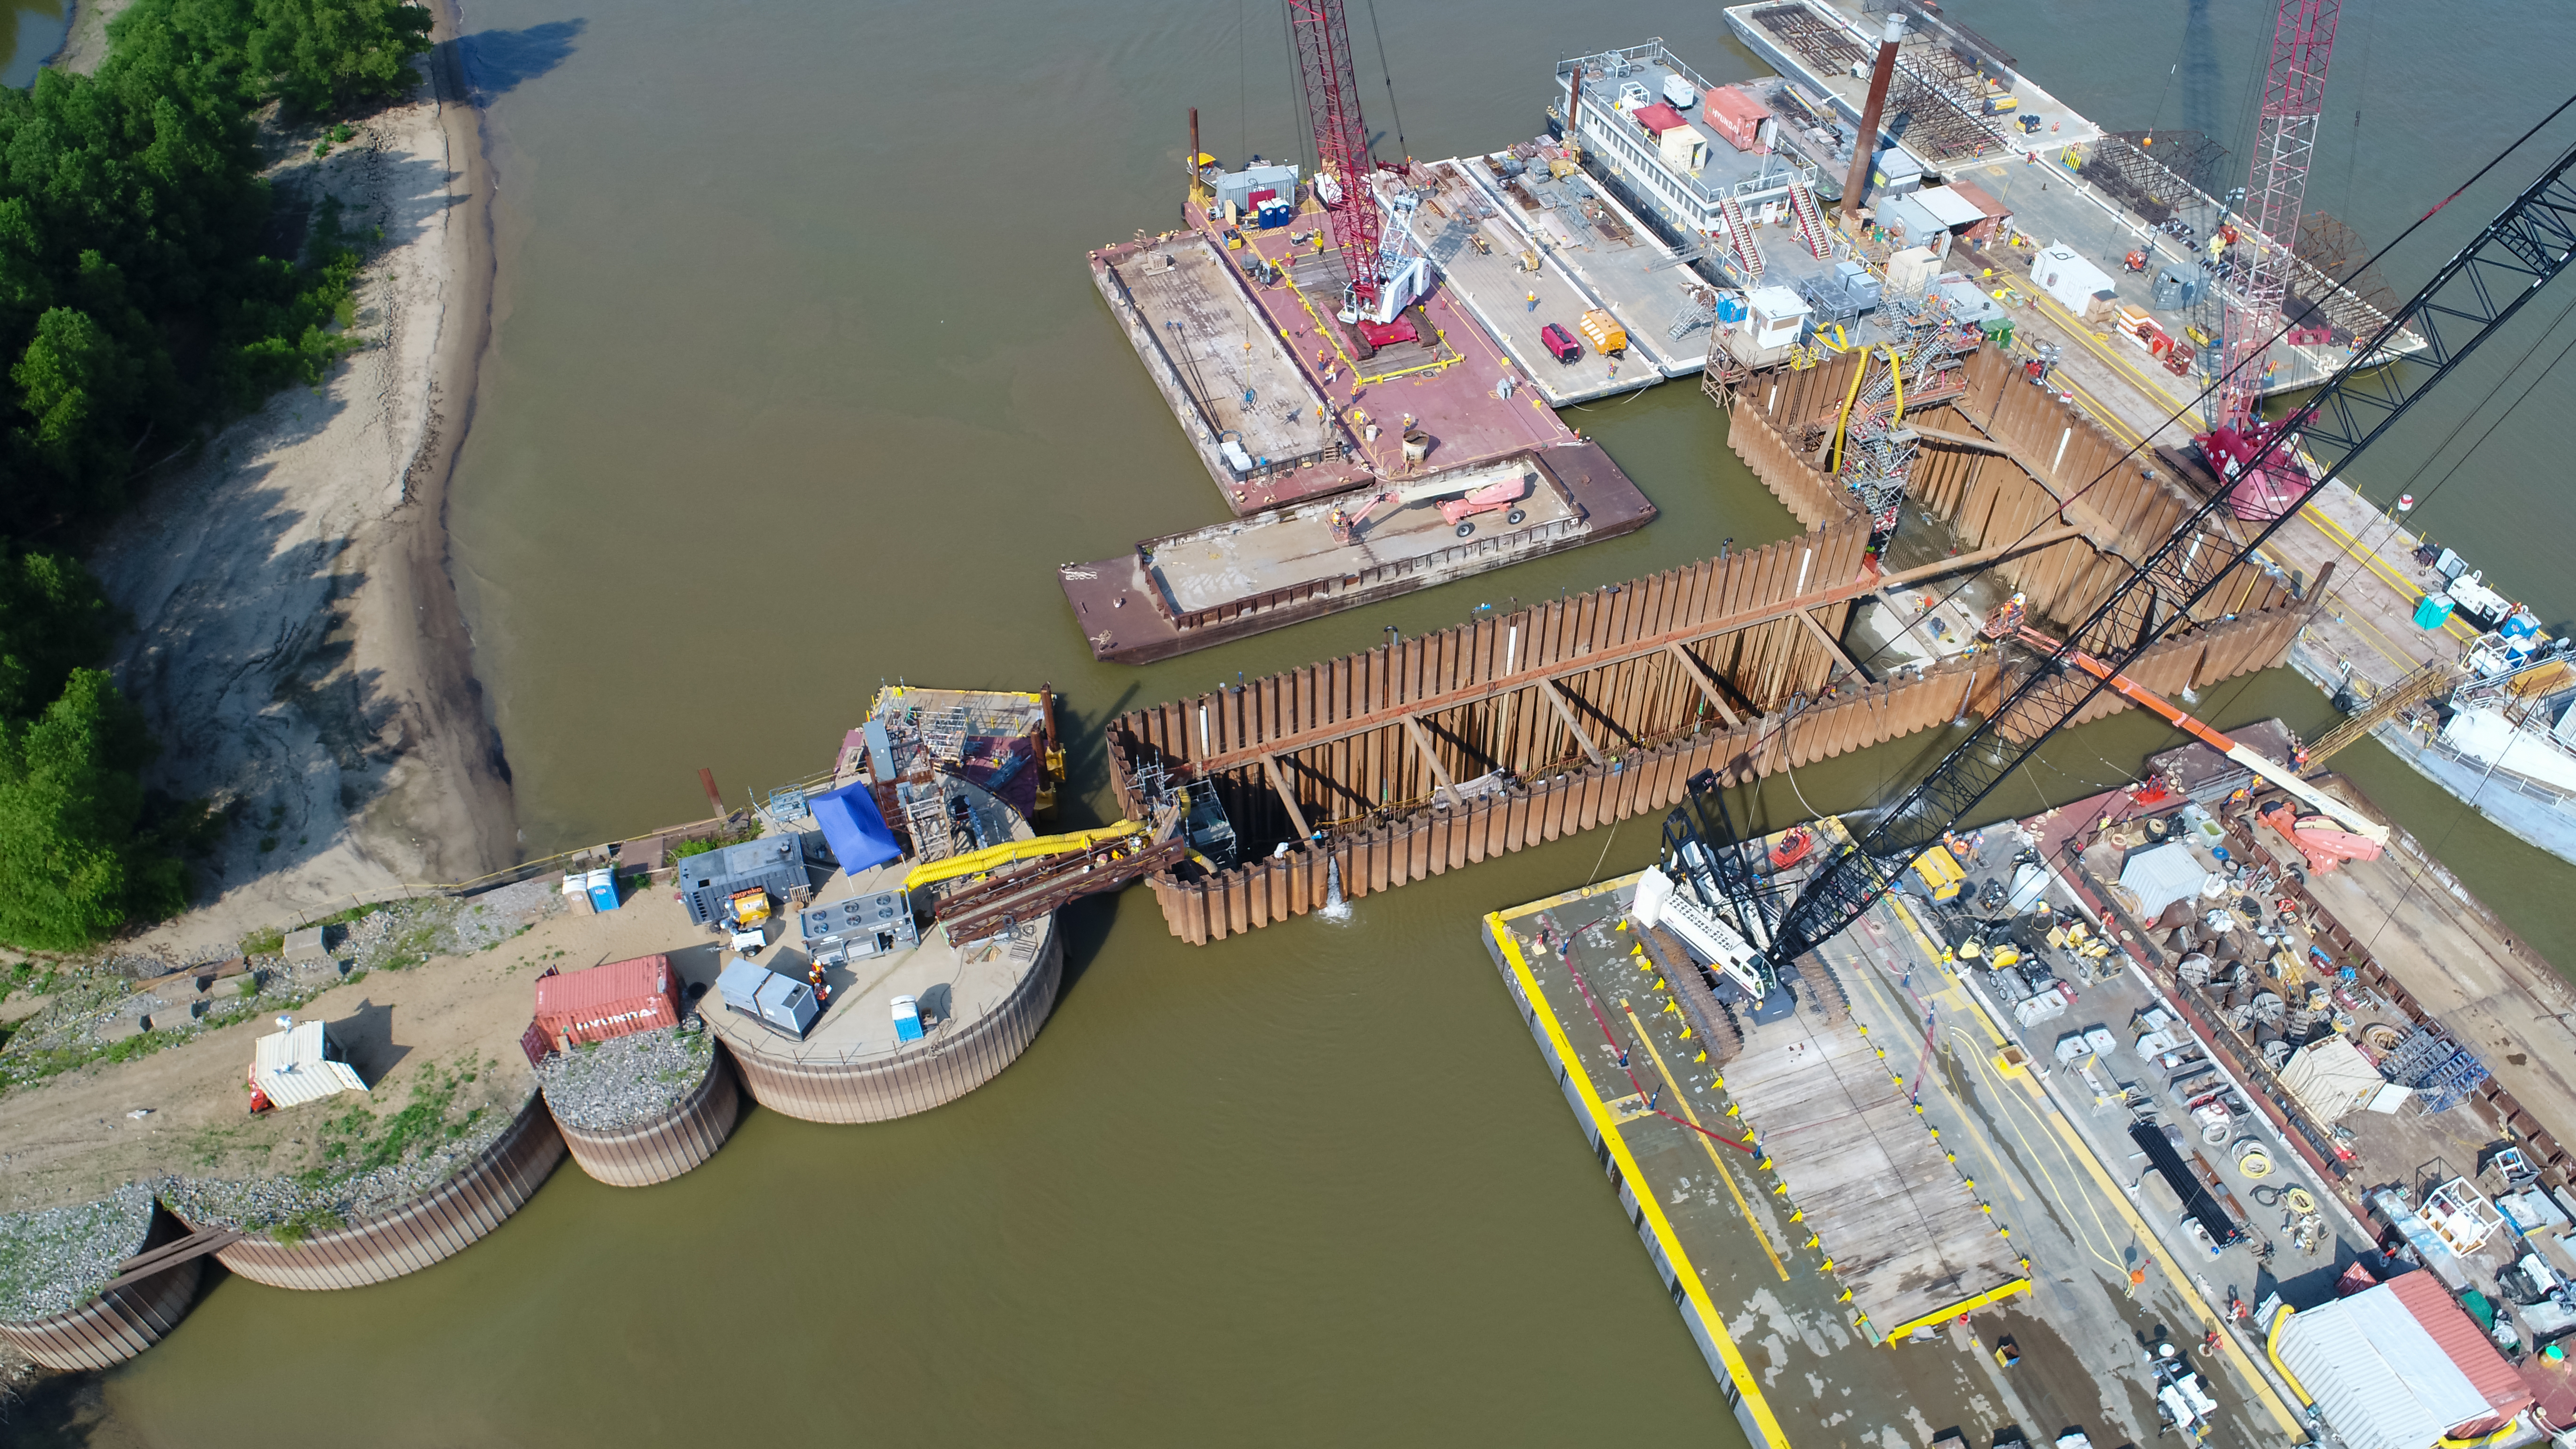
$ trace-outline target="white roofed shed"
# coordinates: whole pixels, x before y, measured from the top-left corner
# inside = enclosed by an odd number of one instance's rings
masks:
[[[2432,1449],[2455,1428],[2491,1416],[2491,1405],[2386,1283],[2294,1314],[2279,1329],[2279,1358],[2349,1449]]]
[[[277,1107],[297,1105],[352,1091],[366,1093],[365,1083],[329,1039],[322,1021],[304,1021],[255,1040],[251,1083]]]

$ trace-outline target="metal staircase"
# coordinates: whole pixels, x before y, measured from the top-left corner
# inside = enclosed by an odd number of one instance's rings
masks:
[[[1750,223],[1737,200],[1731,196],[1721,199],[1721,213],[1728,235],[1729,248],[1734,253],[1744,284],[1748,287],[1758,282],[1763,272],[1763,260]]]
[[[1800,236],[1814,257],[1821,260],[1829,258],[1832,250],[1830,230],[1810,187],[1800,182],[1792,182],[1788,189],[1788,197]]]
[[[1668,328],[1667,337],[1679,339],[1701,328],[1711,326],[1715,318],[1716,296],[1714,291],[1699,287],[1688,293]]]

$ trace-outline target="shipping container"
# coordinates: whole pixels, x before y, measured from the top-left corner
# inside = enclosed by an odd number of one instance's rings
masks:
[[[808,983],[770,972],[769,980],[761,985],[757,994],[758,1016],[766,1024],[801,1038],[819,1013],[819,1006]]]
[[[1680,170],[1696,172],[1707,164],[1709,146],[1706,136],[1693,126],[1683,124],[1659,133],[1658,140],[1660,158],[1668,165]]]
[[[1764,150],[1759,138],[1760,123],[1770,115],[1762,102],[1746,92],[1730,88],[1721,88],[1707,93],[1701,113],[1715,135],[1740,152],[1757,154]]]
[[[560,1050],[576,1045],[678,1025],[678,978],[666,955],[653,955],[540,978],[536,984],[535,1021],[542,1034]]]

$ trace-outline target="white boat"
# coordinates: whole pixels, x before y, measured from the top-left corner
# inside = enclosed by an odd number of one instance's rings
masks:
[[[2444,699],[2417,708],[2377,728],[2373,736],[2403,760],[2513,836],[2576,864],[2576,655],[2562,639],[2531,650],[2507,635],[2489,634],[2472,646],[2462,661],[2468,677]]]

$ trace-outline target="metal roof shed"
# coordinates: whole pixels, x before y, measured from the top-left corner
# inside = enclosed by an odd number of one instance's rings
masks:
[[[338,1057],[337,1047],[328,1039],[323,1022],[311,1019],[255,1040],[251,1083],[279,1108],[306,1103],[349,1091],[364,1093],[368,1090],[356,1071]]]
[[[2531,1405],[2535,1397],[2529,1385],[2504,1359],[2487,1336],[2429,1272],[2411,1272],[2392,1279],[2385,1286],[2412,1315],[2485,1400],[2493,1415],[2485,1425],[2464,1427],[2460,1432],[2482,1434],[2499,1427]]]
[[[2208,875],[2185,842],[2176,841],[2134,852],[2123,864],[2118,884],[2136,894],[2140,902],[2135,914],[2141,921],[2153,923],[2172,903],[2197,899]]]
[[[1950,186],[1920,188],[1913,194],[1910,200],[1928,212],[1945,228],[1958,229],[1972,226],[1986,218],[1986,213],[1979,205]]]
[[[2281,1075],[2283,1083],[2308,1111],[2329,1124],[2354,1111],[2367,1107],[2387,1082],[2349,1038],[2334,1034],[2297,1051],[2285,1065]]]
[[[2320,1408],[2348,1449],[2431,1449],[2457,1427],[2486,1419],[2492,1413],[2487,1401],[2386,1283],[2291,1315],[2278,1329],[2278,1359]]]

